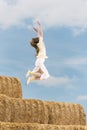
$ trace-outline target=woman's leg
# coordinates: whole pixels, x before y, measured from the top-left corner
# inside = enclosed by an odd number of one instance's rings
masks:
[[[42,76],[41,74],[40,80],[42,80],[46,79],[50,76],[47,69],[46,68],[44,64],[42,64],[41,63],[40,68],[42,72]]]
[[[27,80],[27,85],[31,82],[35,80],[40,80],[42,73],[40,69],[38,71],[33,74],[32,73],[32,77],[29,77]]]
[[[44,64],[44,62],[45,60],[41,58],[38,58],[35,63],[35,68],[31,71],[30,72],[31,74],[30,75],[32,75],[32,77],[28,78],[27,82],[28,80],[28,83],[34,80],[43,80],[48,78],[49,76],[49,74]],[[29,77],[29,73],[28,75]]]
[[[36,67],[39,68],[34,70],[39,70],[37,71],[41,74],[40,79],[41,80],[46,79],[50,76],[47,69],[46,68],[44,64],[45,60],[46,59],[40,58],[39,57],[36,61]]]
[[[39,60],[40,59],[36,59],[35,64],[35,66],[33,70],[32,71],[30,70],[26,73],[26,77],[30,76],[31,75],[35,75],[33,74],[39,71],[39,64],[38,66],[39,62],[38,64]]]
[[[32,75],[36,78],[40,77],[39,78],[41,77],[41,73],[40,72],[36,72]]]

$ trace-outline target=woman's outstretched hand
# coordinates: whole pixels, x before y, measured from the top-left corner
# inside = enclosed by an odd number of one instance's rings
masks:
[[[41,24],[40,21],[38,19],[37,23],[40,27]]]
[[[37,24],[40,26],[38,27],[33,27],[33,30],[39,34],[37,35],[43,37],[43,33],[42,26],[39,20],[38,19]]]
[[[38,28],[34,27],[33,26],[33,30],[36,32],[38,32]]]

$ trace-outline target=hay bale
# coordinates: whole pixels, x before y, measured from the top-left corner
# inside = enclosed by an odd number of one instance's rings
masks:
[[[82,106],[78,104],[63,103],[53,102],[48,102],[39,100],[29,99],[28,99],[10,98],[3,95],[1,95],[0,98],[0,121],[6,122],[10,121],[8,122],[27,123],[33,123],[48,124],[65,125],[86,125],[86,116],[84,110]]]
[[[5,122],[10,122],[11,120],[11,108],[12,108],[10,104],[11,104],[11,103],[8,97],[6,96],[0,95],[0,121]]]
[[[48,116],[48,120],[49,118],[48,123],[48,124],[52,124],[63,125],[85,125],[86,123],[86,115],[83,108],[80,104],[67,103],[59,102],[60,103],[56,102],[45,102],[45,104],[46,104],[48,108],[48,113],[49,111]]]
[[[26,100],[28,99],[24,100],[23,98],[23,100],[17,99],[12,99],[13,109],[12,107],[13,112],[12,110],[13,115],[12,122],[28,122],[35,123],[33,122],[40,123],[47,123],[48,121],[48,110],[44,103],[43,102],[39,100],[30,99]]]
[[[87,130],[87,127],[85,126],[73,126],[71,125],[67,126],[63,125],[65,126],[57,125],[53,125],[43,124],[29,123],[4,123],[0,122],[0,130]]]
[[[21,84],[18,78],[11,77],[1,76],[0,77],[0,94],[4,94],[10,97],[18,98],[22,98],[22,91]]]
[[[66,125],[85,125],[86,123],[86,116],[84,110],[81,105],[77,104],[64,103],[52,102],[48,102],[39,100],[29,99],[26,100],[22,99],[24,100],[18,99],[12,99],[13,113],[12,111],[13,115],[12,122],[27,122],[32,123],[49,124]]]

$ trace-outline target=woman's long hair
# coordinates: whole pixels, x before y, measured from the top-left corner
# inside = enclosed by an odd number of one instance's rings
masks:
[[[35,37],[37,38],[32,38],[31,43],[30,41],[31,46],[35,48],[36,52],[36,57],[38,55],[39,51],[39,49],[37,45],[39,42],[39,37]]]

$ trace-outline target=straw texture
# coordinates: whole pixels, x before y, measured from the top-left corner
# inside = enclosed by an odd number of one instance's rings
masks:
[[[63,103],[53,102],[42,101],[40,100],[28,99],[10,98],[6,96],[2,95],[0,95],[0,121],[7,122],[12,122],[33,123],[48,124],[65,125],[86,125],[86,116],[84,110],[82,106],[78,104]]]
[[[0,121],[6,122],[10,122],[11,120],[11,102],[7,96],[1,95],[0,96]]]
[[[4,94],[10,97],[18,98],[22,98],[22,89],[21,84],[18,78],[11,77],[1,76],[0,77],[0,94]]]
[[[87,130],[87,127],[85,126],[71,126],[73,125],[68,126],[64,126],[54,125],[42,124],[28,123],[0,123],[0,130]]]

